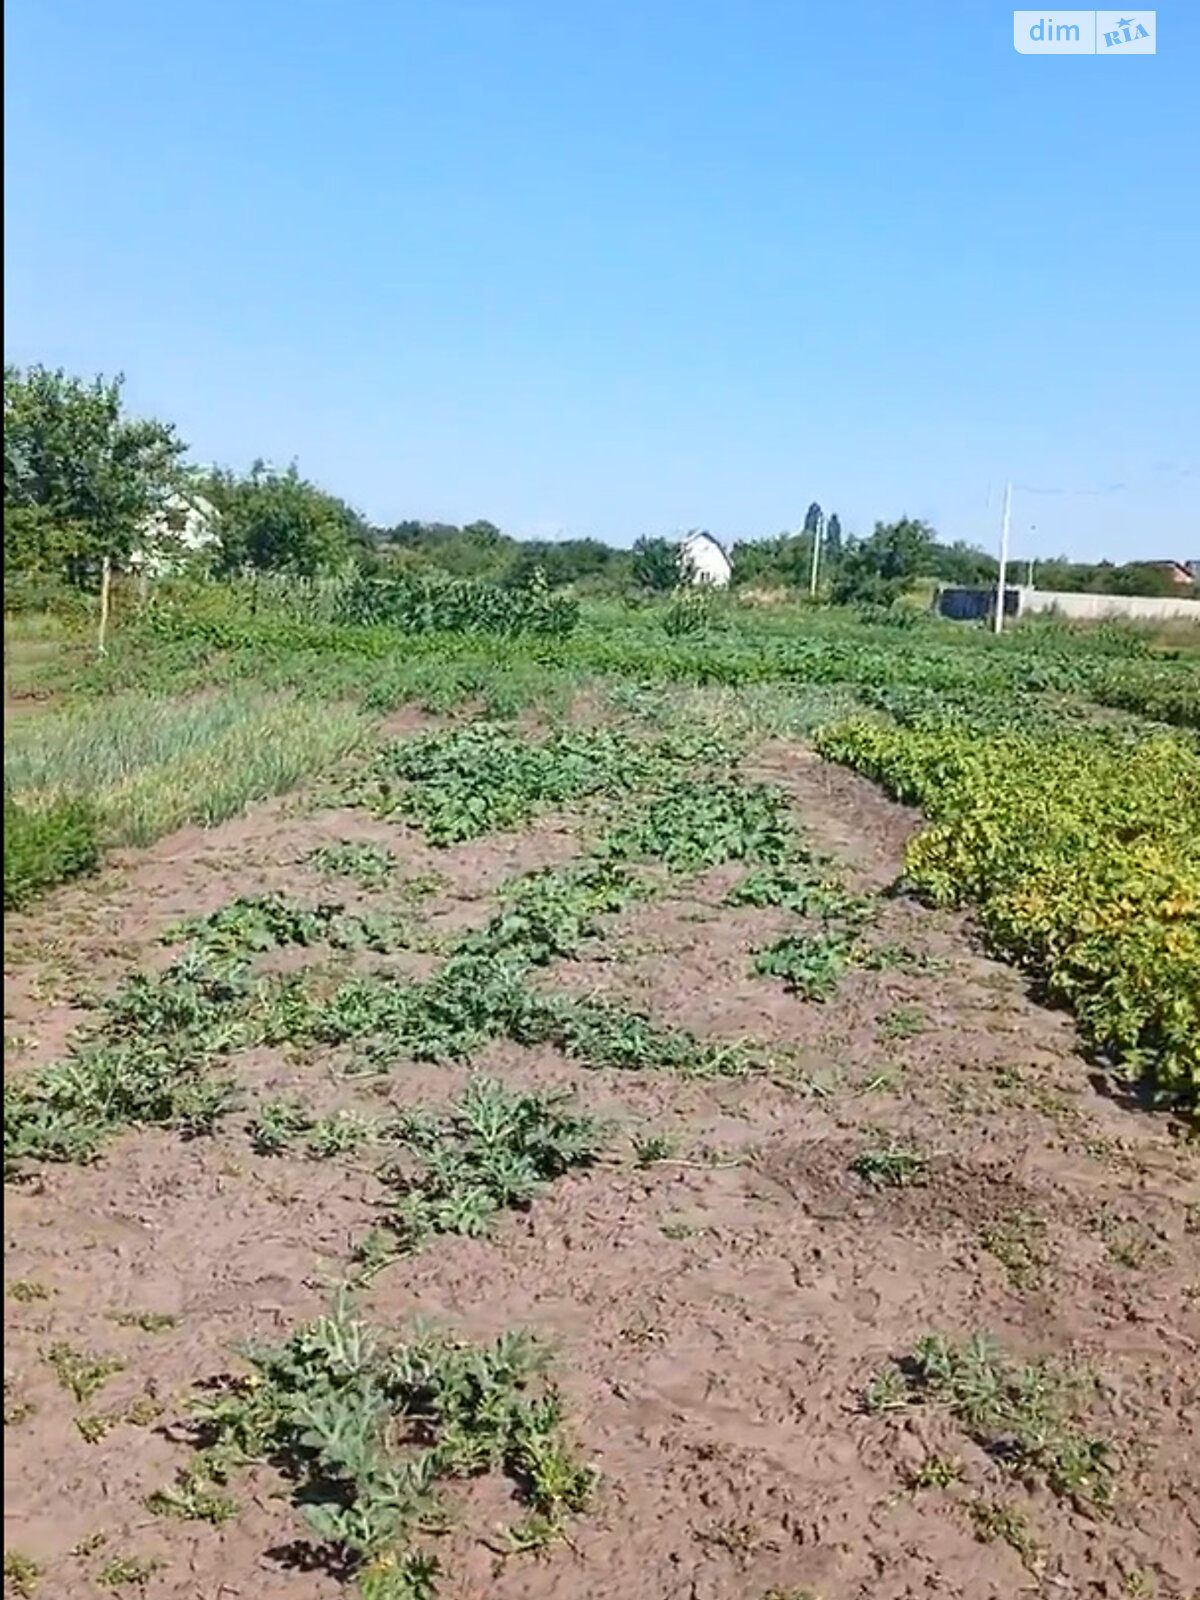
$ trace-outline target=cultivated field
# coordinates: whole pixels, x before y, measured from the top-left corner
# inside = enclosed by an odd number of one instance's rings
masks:
[[[1028,630],[1015,637],[692,604],[449,628],[444,617],[344,620],[256,603],[254,612],[191,606],[127,627],[102,668],[52,668],[41,624],[16,652],[5,784],[25,853],[6,868],[6,1048],[6,1595],[303,1598],[355,1588],[369,1600],[627,1597],[631,1600],[1006,1600],[1012,1596],[1192,1599],[1200,1592],[1200,1188],[1191,1129],[1200,1077],[1200,680],[1194,655],[1119,631]],[[52,816],[82,797],[62,870],[47,867]]]

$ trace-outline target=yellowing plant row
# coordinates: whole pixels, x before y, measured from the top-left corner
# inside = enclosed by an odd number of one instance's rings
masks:
[[[879,780],[897,798],[920,805],[932,822],[909,846],[905,871],[914,884],[940,904],[974,902],[998,951],[1035,975],[1049,996],[1072,1006],[1088,1045],[1174,1100],[1200,1105],[1200,751],[1186,737],[1160,737],[1117,743],[1086,733],[1048,740],[1018,733],[982,737],[938,726],[897,727],[862,719],[824,730],[817,740],[821,753]]]

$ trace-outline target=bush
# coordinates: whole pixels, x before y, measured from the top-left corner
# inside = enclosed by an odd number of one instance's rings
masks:
[[[20,908],[55,885],[97,869],[101,854],[96,816],[90,804],[79,799],[63,800],[42,809],[27,809],[6,792],[4,803],[4,856],[5,910]]]

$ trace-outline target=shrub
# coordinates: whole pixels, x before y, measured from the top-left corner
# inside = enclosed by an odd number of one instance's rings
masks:
[[[98,868],[101,852],[95,813],[88,802],[78,799],[61,800],[39,810],[23,807],[6,790],[4,802],[4,873],[6,910],[19,908],[53,886]]]

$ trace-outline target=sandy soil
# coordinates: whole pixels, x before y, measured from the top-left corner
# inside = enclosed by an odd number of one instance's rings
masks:
[[[596,1504],[548,1554],[499,1557],[491,1531],[509,1510],[492,1485],[462,1495],[462,1518],[444,1540],[446,1600],[767,1600],[1152,1596],[1188,1600],[1200,1593],[1200,1245],[1196,1162],[1165,1120],[1128,1109],[1098,1090],[1066,1017],[1035,1005],[1016,974],[982,955],[965,919],[887,898],[879,932],[932,959],[925,971],[854,972],[828,1005],[804,1003],[750,972],[749,952],[779,931],[780,913],[720,907],[731,874],[716,872],[673,897],[626,912],[596,957],[552,973],[551,981],[623,997],[704,1035],[755,1038],[778,1055],[770,1076],[715,1083],[583,1070],[550,1052],[491,1047],[475,1063],[520,1085],[562,1085],[629,1132],[672,1132],[680,1159],[638,1169],[626,1137],[596,1170],[561,1181],[524,1215],[506,1215],[488,1240],[448,1238],[379,1274],[362,1299],[372,1318],[399,1324],[420,1313],[475,1337],[527,1325],[552,1341],[578,1440],[601,1471]],[[290,1560],[304,1526],[270,1471],[240,1485],[241,1514],[220,1528],[152,1517],[143,1500],[189,1458],[175,1427],[192,1384],[233,1367],[239,1339],[274,1336],[322,1310],[373,1214],[379,1184],[363,1165],[256,1157],[236,1116],[214,1138],[187,1143],[156,1129],[128,1134],[89,1169],[51,1168],[6,1194],[6,1280],[39,1285],[45,1298],[6,1300],[6,1542],[42,1567],[39,1597],[99,1597],[98,1572],[117,1553],[161,1563],[143,1586],[148,1600],[299,1600],[339,1593],[337,1579]],[[509,873],[568,858],[577,846],[566,821],[441,852],[364,814],[276,803],[213,831],[186,830],[10,924],[5,1036],[23,1041],[14,1066],[53,1058],[83,1014],[71,996],[168,957],[156,940],[177,919],[268,888],[317,897],[329,887],[299,862],[319,842],[352,836],[390,842],[413,872],[441,871],[448,882],[425,906],[430,928],[447,933],[484,920]],[[1069,1358],[1097,1375],[1093,1416],[1117,1452],[1116,1504],[1103,1518],[1015,1485],[936,1407],[866,1415],[858,1399],[870,1377],[933,1328],[958,1337],[986,1329],[1017,1356]],[[860,780],[781,746],[764,753],[761,773],[788,788],[814,841],[845,860],[858,887],[883,891],[895,878],[914,819]],[[94,1405],[107,1410],[150,1394],[165,1407],[154,1426],[122,1425],[88,1445],[43,1353],[62,1340],[124,1361]],[[333,1076],[326,1061],[258,1050],[235,1063],[252,1096],[298,1093],[318,1108],[381,1102]],[[850,1171],[855,1155],[891,1136],[929,1155],[927,1184],[877,1191]],[[451,1098],[468,1070],[420,1067],[394,1072],[385,1092],[396,1106]],[[970,1507],[982,1497],[1020,1506],[1039,1554],[981,1537]],[[910,1475],[933,1454],[958,1457],[965,1477],[947,1488],[913,1490]],[[996,1235],[1026,1243],[1036,1260],[1025,1274],[997,1257]],[[118,1324],[113,1315],[148,1311],[178,1319],[158,1333]],[[893,1038],[897,1007],[920,1027]]]

